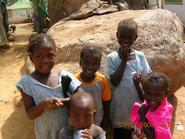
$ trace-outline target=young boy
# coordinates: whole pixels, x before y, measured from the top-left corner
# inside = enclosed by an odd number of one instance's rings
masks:
[[[94,120],[94,124],[100,126],[102,119],[104,122],[103,121],[104,125],[109,119],[109,102],[111,98],[111,93],[108,80],[105,76],[96,72],[99,70],[101,62],[102,54],[99,48],[92,46],[94,45],[90,45],[85,47],[84,47],[81,52],[80,59],[80,65],[82,69],[82,72],[77,74],[76,76],[81,82],[82,83],[80,87],[85,91],[91,93],[95,101],[96,114],[95,115]],[[106,117],[106,119],[103,120],[103,116],[104,117]]]
[[[108,55],[105,70],[106,75],[108,76],[111,82],[111,83],[114,87],[112,99],[110,109],[111,117],[113,125],[114,131],[114,139],[130,139],[131,133],[130,123],[129,120],[132,107],[132,106],[135,102],[139,102],[140,100],[136,89],[139,89],[138,82],[134,80],[134,83],[133,81],[134,74],[135,75],[144,74],[150,72],[151,70],[143,53],[132,49],[132,45],[137,38],[137,36],[138,26],[136,22],[131,19],[127,19],[120,22],[119,22],[117,30],[117,37],[120,47],[118,51],[114,51]],[[135,78],[134,79],[138,80],[139,77]],[[140,92],[139,90],[137,91]]]
[[[78,131],[81,130],[80,135],[80,137],[87,139],[106,139],[105,135],[105,131],[100,127],[93,124],[93,117],[95,113],[95,107],[94,100],[91,94],[88,93],[81,90],[77,93],[73,94],[70,100],[69,107],[69,116],[71,121],[71,125],[63,128],[61,131],[61,135],[60,139],[75,139],[75,136]]]

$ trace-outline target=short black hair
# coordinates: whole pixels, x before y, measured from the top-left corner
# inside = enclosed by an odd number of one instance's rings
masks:
[[[74,104],[74,100],[75,102],[76,100],[80,102],[84,100],[85,99],[89,99],[93,101],[88,101],[89,106],[91,104],[94,110],[95,108],[95,104],[93,96],[88,92],[83,91],[85,90],[79,89],[78,92],[74,93],[70,98],[69,107],[70,109],[71,105],[79,106],[81,104]]]
[[[56,46],[55,42],[51,36],[45,33],[40,33],[42,34],[38,34],[30,36],[29,41],[29,43],[27,47],[27,52],[32,53],[33,53],[34,48],[37,47],[42,44],[50,42],[54,44],[53,45],[55,48]]]
[[[162,73],[153,72],[149,73],[145,75],[143,75],[141,79],[141,83],[144,89],[148,83],[155,82],[161,85],[162,89],[166,92],[166,95],[168,95],[169,89],[169,81],[168,77],[164,74]]]
[[[91,54],[89,55],[93,55],[99,57],[101,61],[102,55],[102,53],[100,48],[96,47],[92,44],[87,44],[86,46],[82,48],[80,55],[80,59],[83,59],[85,56]]]
[[[138,29],[138,25],[133,19],[129,18],[130,19],[125,19],[121,21],[118,23],[117,32],[118,33],[122,32],[123,28],[128,28],[132,30],[135,30],[137,34]]]

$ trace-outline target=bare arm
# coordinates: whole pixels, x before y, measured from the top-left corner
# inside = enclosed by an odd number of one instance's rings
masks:
[[[124,47],[120,47],[118,53],[121,60],[122,60],[121,63],[116,71],[111,75],[110,76],[111,83],[115,86],[118,86],[123,76],[127,63],[127,61],[131,59],[132,58],[130,54],[131,50],[130,48]]]
[[[110,101],[103,101],[103,106],[104,112],[103,119],[101,123],[101,127],[105,130],[109,125],[110,127],[111,122],[110,117],[110,113],[109,109],[110,105]]]
[[[35,103],[32,97],[23,92],[23,91],[21,88],[20,90],[23,101],[26,113],[29,119],[33,120],[34,119],[38,117],[46,110],[51,111],[59,108],[63,106],[65,102],[68,102],[69,100],[69,98],[64,98],[66,99],[60,98],[49,98],[44,100],[40,103],[37,105],[35,105]]]
[[[40,116],[43,112],[45,107],[44,103],[41,103],[38,105],[36,107],[33,99],[31,96],[27,95],[22,91],[24,90],[20,90],[24,105],[26,113],[29,119],[32,120]]]
[[[136,89],[138,93],[138,95],[141,101],[143,102],[144,100],[144,94],[141,84],[137,84],[139,85],[135,85]]]
[[[155,139],[155,131],[153,127],[150,127],[152,126],[148,124],[148,121],[144,116],[141,120],[143,124],[143,129],[145,134],[147,138],[148,139]]]
[[[153,127],[149,124],[148,120],[145,116],[149,109],[149,105],[147,108],[145,105],[143,105],[139,108],[138,112],[140,116],[140,119],[142,123],[142,127],[147,138],[148,139],[155,139],[155,131]]]
[[[133,81],[136,89],[138,93],[138,95],[141,101],[143,102],[144,100],[144,93],[141,83],[141,75],[139,74],[135,74],[133,78]]]
[[[112,85],[117,86],[118,86],[123,76],[125,69],[127,61],[128,60],[122,60],[122,61],[118,68],[116,72],[115,72],[111,75],[110,76],[110,80],[112,84]]]

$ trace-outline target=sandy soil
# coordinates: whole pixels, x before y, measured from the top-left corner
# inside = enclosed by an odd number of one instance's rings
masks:
[[[17,30],[15,34],[15,41],[11,49],[7,50],[0,50],[0,86],[1,84],[0,93],[0,126],[1,132],[0,139],[34,139],[33,122],[33,121],[28,120],[25,114],[23,105],[21,99],[20,94],[16,89],[15,85],[16,83],[19,79],[22,74],[24,74],[24,70],[23,66],[25,57],[26,55],[25,50],[26,52],[26,44],[28,36],[29,36],[33,33],[31,24],[18,24],[20,25],[15,25],[17,26]],[[174,139],[185,139],[185,129],[183,130],[184,131],[178,131],[176,127],[177,127],[177,123],[180,122],[183,127],[185,128],[185,89],[184,87],[182,87],[176,92],[177,102],[176,117],[175,121],[174,134],[173,133]],[[64,68],[66,69],[71,66],[69,64]],[[63,65],[58,65],[59,68]]]

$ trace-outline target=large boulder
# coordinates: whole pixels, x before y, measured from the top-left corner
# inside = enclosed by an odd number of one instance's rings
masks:
[[[86,43],[94,43],[96,46],[101,48],[104,54],[104,59],[107,54],[115,50],[119,47],[117,43],[116,34],[116,30],[118,22],[124,19],[128,18],[132,18],[139,24],[138,38],[133,46],[134,48],[144,52],[151,67],[153,71],[157,71],[162,72],[166,74],[170,77],[172,86],[171,93],[173,93],[185,83],[185,47],[182,39],[182,35],[183,31],[182,24],[178,17],[172,13],[166,10],[145,10],[132,11],[128,10],[106,15],[98,16],[94,16],[83,20],[79,20],[61,21],[54,25],[48,32],[51,36],[52,35],[59,49],[57,59],[57,63],[66,62],[78,62],[79,58],[80,50],[84,47]],[[101,65],[104,66],[104,61]],[[73,69],[77,68],[75,65]]]
[[[123,0],[115,0],[114,3],[110,4],[111,3],[107,2],[112,0],[66,0],[68,1],[62,0],[48,0],[48,8],[49,16],[51,21],[51,25],[52,25],[62,19],[64,20],[75,19],[82,19],[95,15],[100,15],[115,12],[122,10],[128,9],[128,7],[127,3]],[[118,1],[120,2],[117,2]]]
[[[51,22],[51,26],[52,25],[60,20],[65,18],[70,19],[82,19],[95,15],[99,15],[107,13],[115,12],[125,10],[132,9],[136,10],[137,9],[150,8],[155,9],[153,8],[158,8],[157,4],[158,5],[156,0],[150,0],[148,4],[147,3],[145,0],[48,0],[48,10]]]
[[[68,1],[62,0],[48,0],[48,12],[51,20],[51,24],[53,24],[60,20],[61,19],[62,19],[69,16],[70,15],[78,11],[84,3],[86,3],[90,0],[78,0],[78,2],[75,0],[66,0]],[[97,3],[96,0],[92,0],[96,2],[94,3]],[[97,8],[96,6],[95,8]]]

